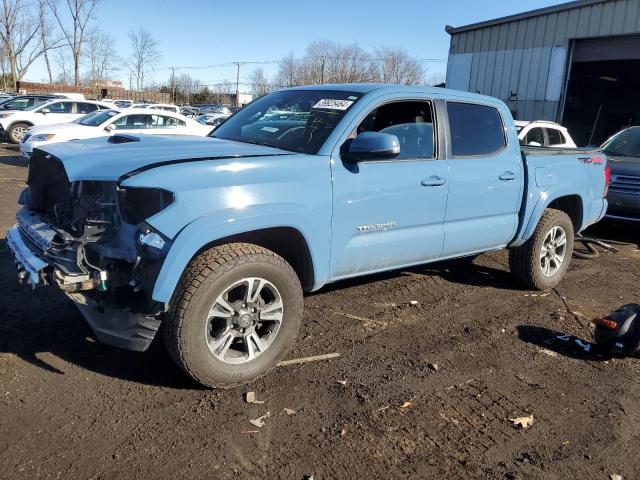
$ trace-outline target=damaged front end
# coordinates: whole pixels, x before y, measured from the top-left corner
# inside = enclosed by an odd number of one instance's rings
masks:
[[[53,156],[36,149],[30,161],[28,187],[21,195],[19,202],[23,206],[16,216],[18,224],[7,233],[7,241],[15,257],[19,280],[33,286],[55,285],[65,292],[76,304],[101,342],[140,352],[147,349],[160,325],[160,316],[167,307],[152,300],[151,294],[164,259],[172,242],[144,221],[172,204],[174,200],[173,193],[157,188],[126,188],[113,181],[69,181],[63,163]]]

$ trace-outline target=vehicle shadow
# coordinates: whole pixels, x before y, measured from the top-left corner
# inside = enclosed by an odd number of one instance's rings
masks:
[[[479,264],[472,258],[459,259],[443,261],[407,268],[347,279],[329,284],[316,292],[308,293],[308,296],[330,292],[346,288],[356,287],[385,280],[409,276],[416,276],[423,275],[427,277],[439,277],[450,282],[468,286],[490,287],[500,289],[519,291],[527,290],[518,285],[511,274],[507,271]]]
[[[29,165],[28,161],[19,156],[19,152],[14,155],[7,155],[9,156],[2,155],[2,153],[0,150],[0,163],[8,166],[21,167],[27,168]],[[4,146],[0,148],[5,148]]]
[[[635,245],[637,249],[640,248],[640,222],[623,221],[617,220],[605,219],[588,228],[583,234],[587,237],[593,237],[601,240],[614,246],[618,245],[629,244]]]
[[[54,375],[78,374],[67,363],[103,375],[148,385],[179,389],[204,389],[198,384],[189,378],[172,360],[163,345],[160,331],[148,352],[143,353],[126,351],[105,345],[96,341],[92,331],[71,301],[54,287],[44,287],[35,292],[27,287],[17,283],[14,266],[5,240],[0,240],[0,289],[3,293],[3,301],[0,305],[0,354],[12,354],[24,361]]]
[[[521,325],[517,327],[519,339],[524,342],[529,343],[572,359],[594,361],[605,361],[612,357],[599,351],[596,345],[589,342],[589,341],[544,327],[531,325]],[[582,342],[582,345],[588,345],[588,352],[584,347],[579,345],[576,340]]]

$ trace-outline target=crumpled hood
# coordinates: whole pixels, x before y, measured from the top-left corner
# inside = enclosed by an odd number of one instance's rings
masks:
[[[196,160],[238,158],[286,155],[292,153],[280,149],[206,137],[175,135],[134,135],[141,141],[122,143],[110,143],[106,137],[65,142],[43,146],[42,150],[60,159],[64,166],[70,181],[85,180],[118,180],[121,176],[139,169],[145,169],[164,162]]]

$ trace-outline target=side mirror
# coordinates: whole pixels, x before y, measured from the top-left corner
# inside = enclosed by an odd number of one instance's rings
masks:
[[[390,134],[378,132],[363,132],[353,139],[346,141],[341,150],[341,156],[344,160],[355,162],[364,161],[387,160],[395,158],[400,154],[400,144],[397,136]]]
[[[540,147],[542,146],[539,142],[533,141],[532,141],[528,143],[528,146]]]
[[[116,128],[114,124],[108,124],[105,128],[104,127],[105,131],[110,132],[114,131]]]
[[[43,109],[42,110],[41,108],[40,113],[45,114],[51,113],[50,112],[50,110],[46,108]]]

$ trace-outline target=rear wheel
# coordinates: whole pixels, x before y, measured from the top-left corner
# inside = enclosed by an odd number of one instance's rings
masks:
[[[265,373],[283,357],[297,336],[303,313],[303,294],[297,274],[286,261],[271,251],[250,244],[229,244],[208,250],[195,258],[184,273],[173,300],[173,306],[164,329],[165,340],[169,351],[176,362],[195,380],[210,387],[229,387],[249,381]]]
[[[553,288],[560,282],[569,266],[573,250],[574,236],[573,222],[565,212],[555,209],[547,209],[544,213],[533,234],[529,240],[521,246],[510,249],[509,254],[510,269],[512,273],[520,283],[527,287],[542,290]]]
[[[19,122],[15,123],[9,127],[8,134],[9,140],[13,143],[17,144],[21,142],[23,137],[27,130],[31,127],[29,124]]]

